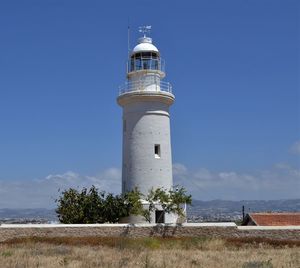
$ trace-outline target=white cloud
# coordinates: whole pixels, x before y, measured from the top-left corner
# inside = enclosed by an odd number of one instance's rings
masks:
[[[173,175],[176,176],[180,176],[186,174],[187,174],[187,169],[184,165],[179,163],[175,163],[174,165],[173,163]]]
[[[297,154],[299,154],[300,156],[300,140],[296,142],[290,147],[290,153]]]
[[[202,168],[192,171],[188,170],[183,164],[174,164],[174,183],[184,186],[193,196],[194,199],[206,200],[217,199],[237,200],[248,199],[274,199],[299,198],[300,186],[300,169],[294,168],[287,164],[280,163],[276,165],[268,170],[264,170],[253,173],[245,173],[233,171],[227,171],[217,172]],[[178,170],[183,170],[184,172],[178,172]]]
[[[194,199],[206,200],[217,199],[237,200],[246,199],[276,199],[299,198],[300,186],[300,169],[293,167],[286,163],[279,163],[267,170],[263,170],[251,173],[245,173],[232,170],[218,172],[204,168],[200,168],[196,170],[190,170],[184,165],[176,162],[173,166],[174,183],[185,187],[192,195]],[[121,188],[121,171],[117,168],[109,168],[93,176],[82,175],[69,171],[62,174],[51,174],[42,179],[22,181],[12,181],[0,180],[0,208],[47,208],[56,206],[55,201],[59,194],[58,189],[63,190],[71,187],[80,189],[94,185],[101,190],[108,192],[119,193]]]
[[[58,190],[62,191],[71,187],[78,189],[82,189],[84,186],[88,188],[94,185],[101,190],[108,192],[119,193],[121,186],[121,173],[119,169],[115,168],[110,168],[95,176],[83,176],[73,172],[69,171],[63,174],[51,174],[43,179],[23,181],[0,181],[0,207],[5,208],[44,208],[55,207],[55,200],[59,194]]]

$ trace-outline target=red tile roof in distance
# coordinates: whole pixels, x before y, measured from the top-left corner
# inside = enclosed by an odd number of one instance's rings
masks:
[[[249,215],[256,224],[256,225],[261,226],[296,226],[296,225],[300,226],[300,213],[250,213]]]

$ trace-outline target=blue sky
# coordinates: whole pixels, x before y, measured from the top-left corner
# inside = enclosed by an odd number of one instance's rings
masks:
[[[299,45],[300,5],[298,1],[189,1],[35,1],[1,1],[0,6],[0,200],[0,207],[37,206],[52,206],[49,195],[54,196],[55,189],[60,186],[78,186],[94,184],[107,190],[118,192],[120,188],[121,148],[121,109],[116,103],[119,85],[125,82],[125,67],[127,56],[127,26],[129,21],[131,29],[131,48],[136,43],[138,26],[148,24],[152,25],[153,30],[151,35],[166,62],[167,80],[172,83],[176,101],[171,110],[172,143],[175,181],[184,185],[199,199],[270,199],[299,197],[300,183],[300,138]],[[16,195],[16,202],[3,200],[10,195]]]

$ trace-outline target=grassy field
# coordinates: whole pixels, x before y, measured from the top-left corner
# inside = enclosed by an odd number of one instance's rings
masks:
[[[120,238],[77,238],[30,238],[16,239],[0,244],[0,268],[13,267],[17,268],[30,267],[116,267],[178,267],[182,268],[195,267],[211,267],[213,268],[224,267],[228,268],[233,267],[254,268],[263,267],[269,268],[274,267],[285,267],[300,268],[300,242],[276,241],[257,239],[248,240],[234,239],[229,240],[194,238],[142,238],[138,239]]]

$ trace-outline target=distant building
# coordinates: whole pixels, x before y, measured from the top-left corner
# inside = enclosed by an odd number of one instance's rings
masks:
[[[242,225],[253,226],[300,226],[300,213],[294,213],[291,212],[287,213],[250,213],[246,215],[243,222],[242,221]]]

